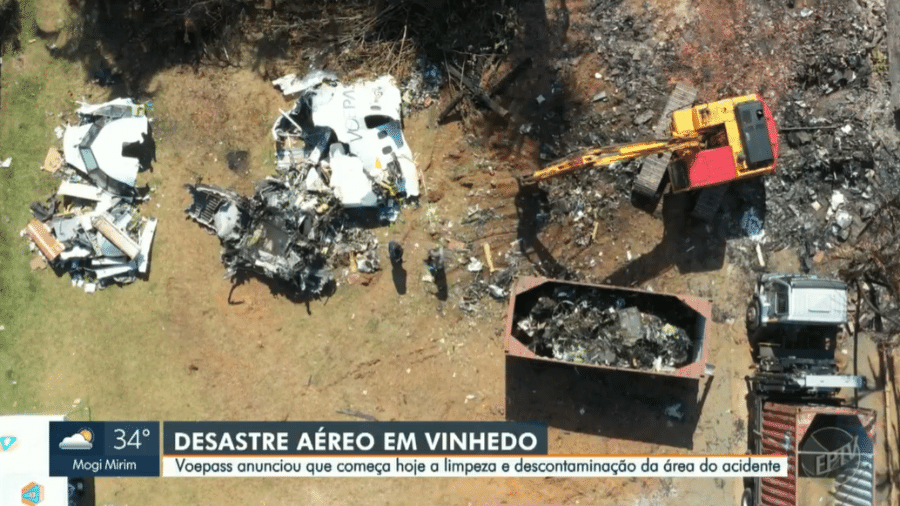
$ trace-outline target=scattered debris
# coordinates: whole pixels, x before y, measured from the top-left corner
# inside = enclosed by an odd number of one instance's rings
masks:
[[[299,95],[293,109],[276,119],[272,132],[277,144],[279,170],[301,170],[306,173],[304,183],[308,190],[321,192],[330,190],[345,207],[379,207],[390,221],[396,218],[395,208],[401,200],[419,198],[418,173],[408,144],[403,137],[400,113],[401,101],[400,92],[389,75],[373,81],[344,85],[339,83],[333,74],[317,71],[298,81],[294,79],[283,88]]]
[[[219,238],[227,277],[234,279],[242,272],[252,272],[267,278],[285,282],[301,297],[320,296],[336,284],[334,270],[346,266],[351,272],[370,273],[380,270],[377,238],[362,225],[394,222],[403,203],[419,197],[418,175],[409,146],[403,137],[400,120],[400,93],[389,76],[347,86],[339,83],[333,72],[315,71],[301,78],[291,74],[273,82],[287,96],[297,96],[292,111],[282,112],[271,129],[277,149],[276,174],[259,182],[253,197],[247,198],[220,187],[202,184],[185,186],[193,195],[193,203],[184,212]],[[229,153],[229,167],[233,170],[248,171],[245,151]],[[391,246],[392,264],[398,264],[403,251],[397,246]]]
[[[510,292],[510,287],[518,270],[515,267],[511,266],[505,269],[492,271],[486,278],[479,270],[473,282],[465,288],[463,295],[459,302],[459,308],[469,314],[475,314],[479,308],[479,303],[485,296],[489,296],[494,299],[500,301],[506,300],[509,296]]]
[[[404,113],[408,110],[416,110],[428,107],[440,98],[440,87],[445,83],[445,78],[438,65],[423,55],[416,57],[416,65],[411,69],[409,77],[402,85],[402,101],[405,108]]]
[[[227,270],[226,276],[235,278],[240,271],[254,272],[270,279],[277,279],[290,283],[301,295],[318,295],[333,282],[333,270],[327,266],[328,260],[325,254],[328,245],[341,235],[339,220],[335,215],[338,210],[333,200],[321,202],[315,197],[305,197],[304,192],[284,181],[270,177],[260,182],[253,198],[249,199],[228,190],[209,185],[186,185],[193,197],[193,203],[185,210],[186,214],[219,238],[223,248],[221,258]],[[343,257],[348,258],[349,251],[342,251]]]
[[[126,284],[149,273],[149,259],[157,222],[156,218],[142,218],[138,213],[138,205],[147,199],[146,192],[135,188],[137,172],[148,167],[153,158],[153,141],[150,137],[149,120],[144,114],[144,108],[129,99],[119,99],[99,105],[83,104],[77,111],[81,120],[79,125],[66,127],[64,137],[64,158],[56,148],[50,148],[42,168],[62,180],[56,194],[44,204],[34,203],[31,208],[35,217],[22,232],[40,253],[43,259],[33,259],[30,265],[33,271],[50,264],[56,272],[69,272],[73,285],[91,293],[115,283]],[[127,152],[136,156],[127,156],[122,153]]]

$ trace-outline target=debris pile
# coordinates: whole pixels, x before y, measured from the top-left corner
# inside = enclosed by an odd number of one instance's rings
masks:
[[[433,102],[438,100],[440,93],[440,89],[445,80],[440,67],[425,56],[421,55],[416,59],[416,63],[408,78],[404,83],[402,95],[403,105],[411,110],[415,110],[430,106]]]
[[[555,288],[551,294],[539,297],[527,315],[521,316],[515,321],[514,332],[537,354],[569,362],[658,371],[671,371],[688,363],[692,352],[692,339],[684,328],[657,315],[640,309],[625,299],[607,294],[573,288]]]
[[[894,338],[895,343],[900,330],[900,244],[897,240],[896,224],[900,222],[900,199],[895,197],[872,212],[868,219],[867,227],[862,231],[856,243],[842,245],[836,252],[835,256],[841,259],[846,259],[846,264],[841,271],[841,277],[850,283],[849,300],[858,312],[855,322],[861,330],[871,331]]]
[[[306,173],[303,183],[310,192],[333,193],[344,208],[377,207],[387,222],[396,219],[398,205],[405,199],[416,199],[419,195],[418,173],[409,146],[403,136],[401,122],[401,95],[391,76],[384,76],[372,82],[361,82],[347,86],[338,82],[334,73],[315,71],[302,78],[292,75],[273,82],[288,96],[298,96],[294,108],[277,119],[272,130],[278,149],[278,171],[302,171]]]
[[[472,283],[465,287],[463,294],[459,302],[459,308],[470,314],[477,311],[480,301],[487,296],[499,301],[506,300],[510,294],[510,288],[516,276],[517,267],[513,265],[502,270],[497,270],[486,275],[482,274],[483,264],[472,256],[466,268],[471,272],[475,272],[476,276]]]
[[[295,107],[289,112],[282,112],[272,129],[277,151],[276,174],[259,182],[254,195],[248,198],[218,187],[209,185],[187,185],[194,201],[184,212],[219,238],[227,277],[235,278],[240,272],[252,272],[267,278],[285,282],[301,297],[319,296],[335,284],[334,270],[342,266],[363,274],[381,270],[377,238],[362,225],[390,223],[397,219],[402,204],[419,196],[417,170],[400,126],[400,93],[389,77],[350,86],[341,85],[330,72],[316,71],[301,78],[291,74],[273,82],[287,96],[297,96]]]
[[[323,229],[327,229],[327,214],[320,216],[314,200],[311,204],[296,198],[291,186],[269,177],[261,183],[252,199],[248,199],[228,190],[208,185],[187,186],[193,197],[193,202],[185,212],[193,219],[219,237],[222,247],[222,261],[227,270],[226,276],[234,277],[241,271],[255,272],[269,278],[285,280],[290,283],[302,294],[319,294],[333,279],[332,271],[326,267],[326,260],[319,243]]]
[[[727,241],[730,260],[757,267],[757,245],[766,253],[788,248],[798,250],[808,270],[816,254],[853,241],[882,202],[879,189],[890,195],[900,190],[900,177],[890,168],[900,162],[895,134],[886,130],[892,125],[883,74],[886,68],[882,48],[885,28],[883,8],[877,3],[827,2],[819,8],[790,8],[783,2],[753,2],[741,7],[740,30],[766,35],[759,40],[736,38],[705,46],[689,28],[661,29],[668,21],[650,3],[635,11],[614,0],[603,0],[593,3],[596,16],[583,26],[591,52],[572,43],[558,52],[544,88],[534,90],[535,102],[520,131],[540,142],[541,158],[546,162],[594,146],[611,145],[654,137],[653,124],[658,120],[673,80],[687,80],[701,88],[702,100],[760,92],[771,107],[780,130],[780,151],[776,175],[730,185],[721,211],[706,233],[712,239]],[[621,217],[614,210],[630,197],[633,177],[643,162],[635,160],[599,170],[579,171],[541,185],[552,185],[549,223],[562,225],[579,248],[587,246],[595,229],[600,235]],[[554,93],[559,84],[583,77],[586,54],[597,60],[593,83],[580,83],[591,92],[589,103]],[[719,57],[724,51],[744,58],[749,64],[736,70]],[[588,255],[581,255],[566,267],[590,272]]]
[[[56,193],[45,204],[35,203],[30,206],[35,217],[21,233],[31,239],[31,245],[56,272],[69,272],[73,284],[90,293],[115,283],[126,284],[149,272],[149,258],[157,223],[156,218],[142,218],[138,212],[139,203],[148,200],[147,191],[135,188],[137,173],[150,167],[154,147],[144,105],[136,105],[131,99],[119,99],[95,106],[87,104],[78,109],[79,124],[66,126],[63,137],[63,154],[54,148],[49,149],[43,168],[62,181]],[[31,264],[40,268],[41,262]]]

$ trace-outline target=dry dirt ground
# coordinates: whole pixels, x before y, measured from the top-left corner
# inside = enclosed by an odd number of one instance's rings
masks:
[[[458,222],[469,206],[492,207],[502,216],[491,237],[475,238],[476,252],[486,239],[495,251],[507,251],[516,227],[510,172],[536,166],[535,146],[524,140],[514,154],[493,152],[489,141],[474,149],[458,123],[435,127],[436,105],[405,119],[405,131],[432,198],[419,209],[405,209],[396,225],[377,231],[382,244],[394,238],[405,245],[410,290],[402,297],[395,292],[389,271],[345,277],[333,297],[304,306],[272,295],[266,284],[253,280],[236,288],[229,303],[230,282],[222,278],[218,241],[182,215],[189,198],[181,185],[198,180],[246,191],[272,170],[271,122],[289,103],[250,70],[172,69],[159,74],[150,84],[158,162],[146,177],[155,190],[144,212],[160,219],[149,281],[82,297],[85,309],[109,308],[103,317],[120,320],[122,334],[155,336],[141,347],[117,348],[117,335],[96,335],[89,320],[73,321],[62,343],[76,358],[48,372],[44,382],[48,398],[89,398],[94,420],[340,420],[339,409],[354,409],[384,420],[502,420],[536,412],[550,420],[550,453],[745,453],[746,445],[745,377],[752,362],[741,315],[751,283],[744,270],[727,262],[712,272],[683,273],[656,255],[652,278],[642,285],[657,290],[709,297],[725,315],[709,329],[710,361],[718,366],[714,378],[686,388],[693,394],[685,423],[667,421],[657,410],[617,408],[612,421],[602,392],[587,390],[565,370],[536,370],[504,359],[502,331],[507,306],[484,299],[480,317],[464,316],[453,298],[443,304],[434,297],[432,286],[421,281],[425,251],[441,240],[467,239]],[[550,479],[158,479],[97,479],[97,504],[114,506],[187,504],[343,505],[348,504],[411,505],[519,504],[688,505],[737,504],[742,488],[740,480],[665,480],[620,478],[604,480]],[[636,258],[657,248],[664,232],[661,220],[623,205],[618,221],[582,253],[596,260],[591,276],[604,277],[618,270],[629,255]],[[740,16],[743,0],[653,0],[671,16],[660,20],[661,29],[686,28],[697,33],[696,44],[712,54],[732,43],[729,16]],[[224,157],[232,149],[247,149],[253,161],[249,175],[228,170]],[[551,254],[564,254],[574,246],[563,228],[545,233]],[[588,1],[548,1],[548,13],[565,4],[573,21],[591,11]],[[580,63],[586,78],[575,96],[590,97],[597,90],[589,57]],[[483,159],[497,167],[496,173],[471,172],[459,179],[459,168]],[[711,79],[725,80],[729,63],[711,58],[707,66]],[[797,269],[793,252],[770,258],[772,268]],[[472,277],[463,267],[450,271],[450,284],[466,284]],[[103,89],[87,87],[94,101],[103,99]],[[708,31],[709,18],[726,20]],[[71,290],[64,279],[56,281],[58,290]]]

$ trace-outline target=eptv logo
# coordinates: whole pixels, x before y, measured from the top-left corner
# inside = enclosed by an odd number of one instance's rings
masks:
[[[29,506],[36,506],[44,499],[44,487],[36,482],[32,482],[22,488],[22,503]]]
[[[14,450],[18,445],[18,440],[16,436],[8,435],[0,436],[0,451],[4,452],[8,452]]]

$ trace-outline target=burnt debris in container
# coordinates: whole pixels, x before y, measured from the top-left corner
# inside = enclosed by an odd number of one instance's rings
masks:
[[[568,362],[645,370],[671,371],[689,363],[694,352],[693,343],[683,318],[668,314],[666,308],[646,307],[638,302],[635,295],[598,292],[581,287],[558,287],[542,293],[524,314],[518,314],[514,321],[513,334],[536,354]]]

